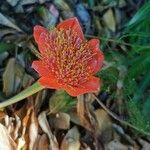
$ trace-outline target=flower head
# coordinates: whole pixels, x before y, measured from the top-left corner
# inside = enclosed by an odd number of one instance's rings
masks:
[[[99,49],[99,39],[92,39],[89,41],[85,41],[83,33],[77,18],[71,18],[64,21],[58,24],[56,28],[52,29],[49,31],[43,27],[38,25],[34,27],[34,37],[39,49],[40,54],[39,59],[41,60],[33,61],[32,67],[39,73],[40,77],[38,81],[40,84],[48,88],[57,89],[63,89],[67,91],[71,96],[77,96],[85,93],[92,92],[96,92],[100,87],[99,78],[93,76],[102,66],[104,57],[102,53]]]

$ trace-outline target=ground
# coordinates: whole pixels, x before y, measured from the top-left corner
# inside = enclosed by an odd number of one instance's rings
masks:
[[[7,0],[5,1],[0,1],[0,102],[3,102],[12,97],[20,93],[24,90],[28,88],[39,79],[39,75],[31,66],[33,61],[37,59],[37,44],[33,37],[33,29],[35,25],[41,25],[48,29],[52,28],[62,21],[72,17],[77,17],[83,30],[85,38],[88,40],[95,38],[100,40],[100,48],[103,53],[105,58],[103,66],[101,70],[95,75],[101,80],[100,90],[95,93],[90,93],[75,97],[69,96],[65,91],[48,89],[39,90],[35,88],[33,89],[39,92],[26,97],[21,101],[11,105],[1,108],[0,115],[0,149],[7,150],[19,150],[23,149],[38,150],[104,150],[150,150],[150,88],[150,72],[149,68],[150,64],[150,31],[149,27],[150,23],[149,17],[150,13],[150,1],[146,0],[87,0],[82,1],[72,0],[29,0]],[[33,88],[27,92],[32,94]]]

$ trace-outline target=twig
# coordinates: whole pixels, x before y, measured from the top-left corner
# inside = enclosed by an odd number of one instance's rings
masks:
[[[90,35],[85,35],[86,37],[91,38],[97,38],[101,40],[112,42],[124,45],[134,47],[142,47],[142,45],[132,44],[124,42],[123,42],[119,40],[108,38],[96,36]],[[148,45],[146,46],[150,46],[150,45]]]
[[[141,129],[140,129],[133,125],[123,120],[122,120],[116,115],[107,108],[94,94],[92,94],[93,96],[101,107],[114,119],[118,121],[122,124],[131,128],[139,132],[140,133],[141,133],[147,136],[150,136],[150,133],[146,132]]]

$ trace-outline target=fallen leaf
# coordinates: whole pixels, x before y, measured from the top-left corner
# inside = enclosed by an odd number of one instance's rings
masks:
[[[34,106],[35,112],[37,115],[40,111],[40,109],[45,99],[47,92],[47,90],[43,90],[39,92],[36,94],[36,97],[34,101]]]
[[[83,143],[80,148],[80,150],[90,150],[92,149],[88,146],[86,145],[88,144]]]
[[[20,118],[16,115],[15,116],[15,125],[16,123],[15,128],[13,134],[13,139],[16,140],[19,136],[19,131],[21,127],[21,122]]]
[[[41,149],[45,150],[49,150],[49,146],[48,139],[46,134],[42,134],[39,138],[38,147],[37,145],[37,150],[43,150]]]
[[[84,95],[81,95],[77,97],[78,101],[77,99],[77,113],[79,117],[80,121],[80,122],[82,126],[90,131],[95,131],[97,124],[95,117],[95,113],[94,115],[90,102],[88,100],[88,96],[87,94],[84,98]]]
[[[11,60],[10,58],[7,64],[6,68],[3,74],[3,92],[7,95],[5,96],[9,96],[14,93],[14,89],[15,79],[15,58],[11,58]]]
[[[127,150],[132,149],[132,147],[127,145],[123,145],[119,140],[114,140],[110,142],[106,145],[105,144],[105,149],[108,150]]]
[[[74,127],[68,131],[63,140],[61,144],[61,146],[60,150],[79,150],[80,148],[80,143],[79,138],[80,140],[80,134],[77,128],[78,127]]]
[[[138,141],[142,146],[141,150],[150,150],[150,143],[149,143],[146,141],[140,138],[139,137]]]
[[[8,131],[5,126],[0,123],[0,149],[3,150],[16,150],[17,145],[16,144],[12,138],[11,137]]]
[[[47,120],[46,116],[46,112],[44,110],[43,113],[42,111],[38,117],[38,120],[39,124],[43,131],[44,132],[48,135],[49,140],[50,144],[50,149],[55,150],[59,150],[57,141],[56,137],[52,134],[51,129]]]
[[[58,15],[57,17],[52,14],[46,7],[42,6],[38,8],[37,11],[37,12],[42,19],[42,22],[41,23],[48,28],[48,27],[52,27],[55,26],[55,25],[57,21],[57,19]]]
[[[31,120],[29,130],[29,142],[30,140],[29,145],[29,150],[36,150],[37,149],[37,145],[38,131],[38,121],[35,115],[35,114],[34,110],[31,115]]]
[[[11,23],[13,22],[9,20],[8,17],[4,16],[1,12],[0,15],[0,24],[11,28],[15,29],[20,32],[24,32],[16,25],[14,24],[16,23]]]
[[[62,112],[56,114],[52,114],[49,116],[49,120],[50,124],[53,128],[60,129],[68,129],[70,126],[70,116],[66,113],[60,113]]]
[[[98,123],[98,124],[97,128],[98,126],[97,131],[98,133],[102,133],[102,132],[110,129],[112,125],[112,122],[109,116],[106,111],[105,111],[102,109],[98,109],[94,112]]]
[[[66,19],[74,16],[74,14],[70,7],[65,0],[63,0],[59,1],[61,0],[55,0],[53,1],[55,5],[60,11],[60,12],[64,19]]]
[[[124,0],[119,0],[119,7],[122,8],[126,6],[127,4],[128,3]]]
[[[25,148],[24,147],[26,143],[24,138],[23,137],[19,137],[21,138],[18,138],[17,142],[18,140],[17,149],[18,150],[24,150]]]
[[[26,5],[30,5],[35,3],[39,1],[37,0],[20,0],[15,7],[15,12],[19,13],[23,13],[24,11],[23,6]]]
[[[116,28],[116,24],[114,16],[112,9],[108,9],[103,16],[103,19],[107,27],[114,32],[115,32]]]
[[[4,111],[0,111],[0,120],[4,118],[5,116],[5,112]]]
[[[14,7],[20,0],[6,0],[10,5]]]
[[[85,29],[85,33],[88,34],[90,33],[91,21],[91,17],[85,6],[81,3],[79,3],[75,5],[75,12],[77,16],[78,16],[82,23]]]
[[[25,73],[22,80],[22,85],[25,89],[29,84],[30,83],[34,81],[34,78],[30,75],[26,73]]]
[[[29,137],[28,130],[28,129],[30,121],[32,110],[32,106],[29,105],[25,107],[28,108],[25,110],[27,110],[25,115],[23,119],[22,120],[22,126],[21,135],[19,139],[18,140],[18,144],[20,141],[19,147],[20,145],[21,149],[20,150],[22,149],[22,146],[24,150],[25,149],[28,147],[29,143],[29,139],[28,135]]]

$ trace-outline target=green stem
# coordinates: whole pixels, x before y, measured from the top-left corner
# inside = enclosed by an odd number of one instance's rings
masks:
[[[107,108],[94,94],[92,94],[93,96],[102,108],[114,119],[118,121],[122,124],[131,128],[139,132],[140,133],[141,133],[147,136],[150,136],[150,133],[143,131],[145,130],[140,129],[137,127],[123,120],[122,120]]]
[[[5,101],[0,103],[0,109],[1,109],[15,103],[20,101],[34,94],[43,89],[45,88],[42,86],[37,82],[36,82],[29,87],[13,97],[7,100],[5,100]]]

